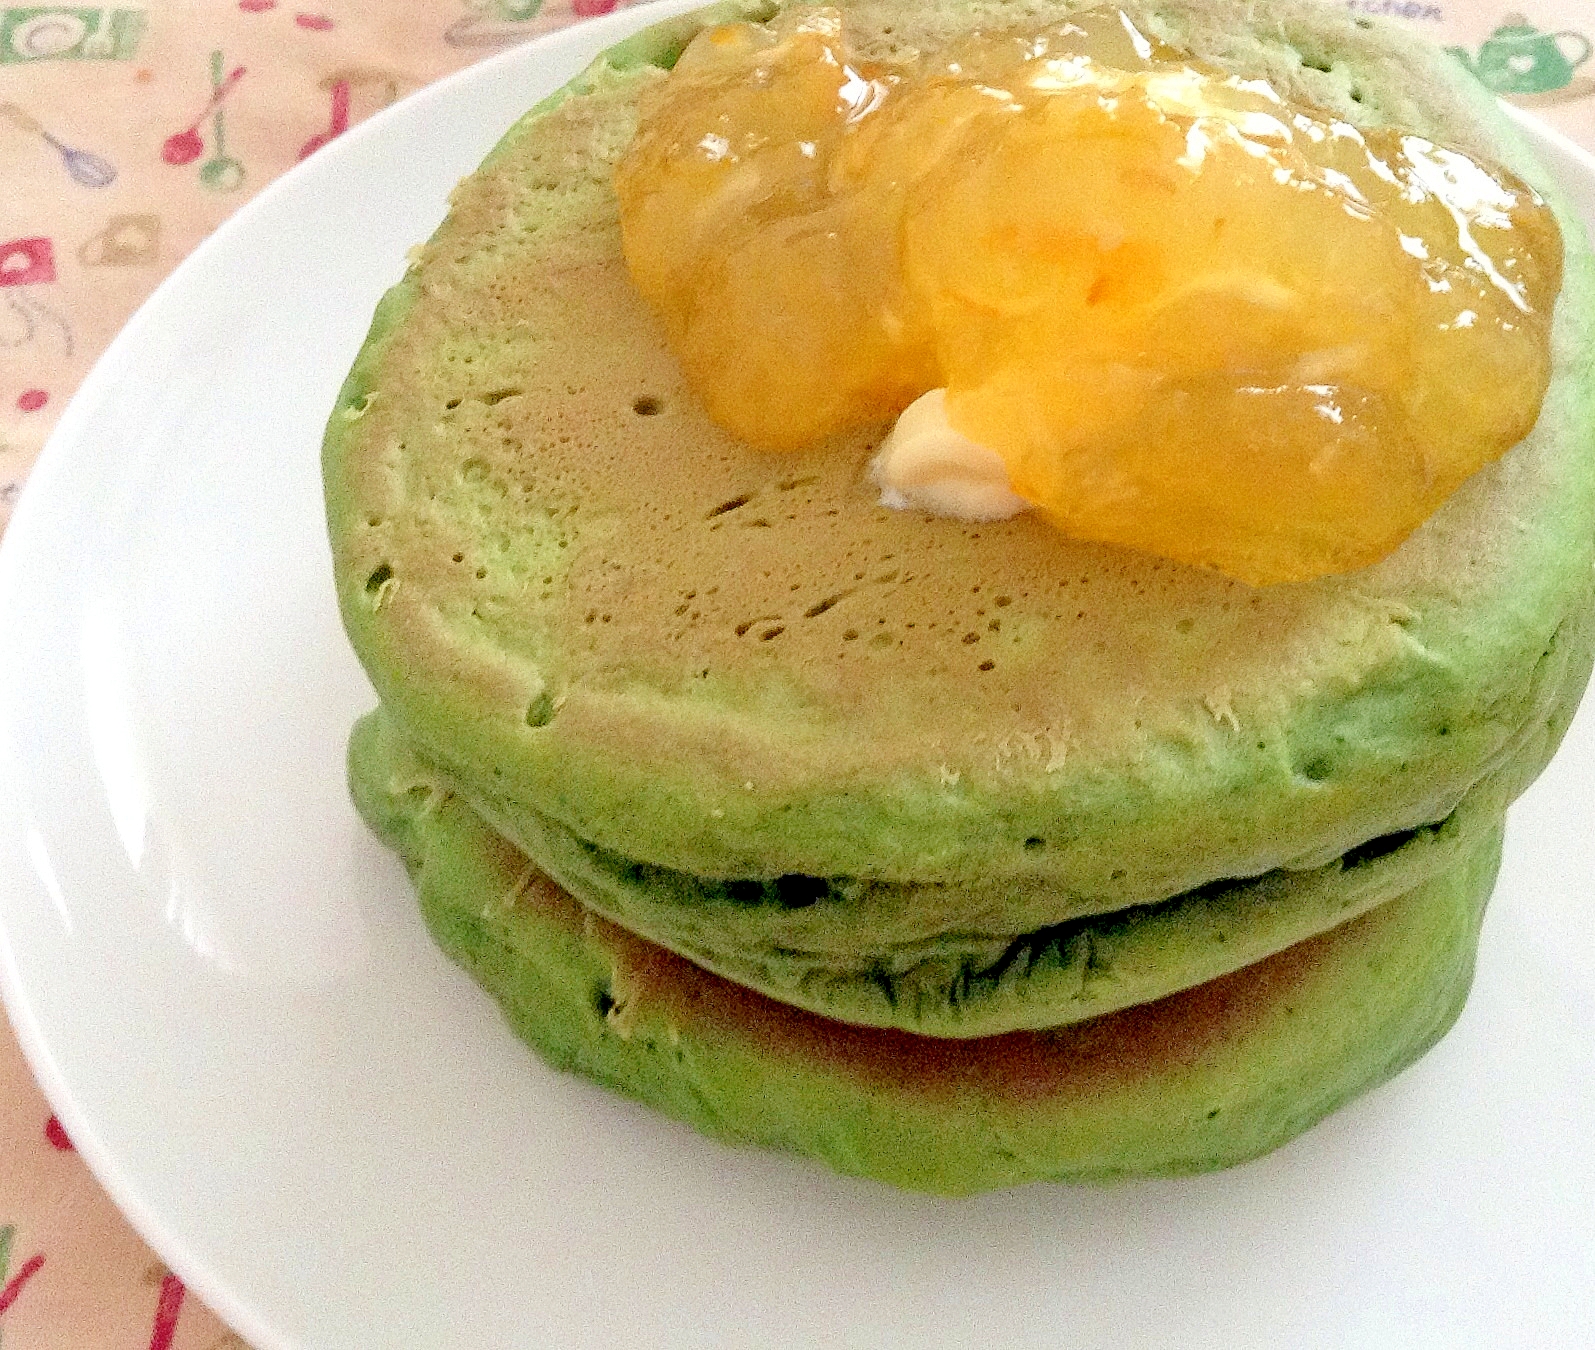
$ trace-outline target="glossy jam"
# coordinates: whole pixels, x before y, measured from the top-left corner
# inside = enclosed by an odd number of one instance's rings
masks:
[[[639,290],[657,310],[690,382],[718,423],[755,445],[782,450],[894,415],[921,393],[943,386],[952,427],[1002,457],[1014,489],[1066,532],[1215,568],[1257,585],[1363,567],[1390,552],[1465,479],[1531,429],[1549,378],[1549,316],[1560,282],[1561,242],[1552,213],[1523,183],[1466,155],[1398,130],[1362,131],[1322,110],[1285,101],[1270,84],[1204,67],[1142,35],[1119,10],[1098,9],[1045,29],[975,33],[935,55],[875,66],[856,59],[835,10],[788,10],[774,24],[719,26],[700,35],[650,100],[617,177],[626,259]]]

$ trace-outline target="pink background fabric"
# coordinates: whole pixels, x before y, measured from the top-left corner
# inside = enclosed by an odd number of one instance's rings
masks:
[[[140,302],[209,232],[273,178],[353,124],[433,79],[505,46],[615,7],[618,0],[113,0],[106,4],[0,2],[0,529],[64,405],[106,345]],[[243,1346],[138,1239],[97,1186],[52,1115],[7,1028],[0,1024],[0,1347],[7,1350],[238,1350]],[[1595,8],[1583,0],[1323,0],[1403,22],[1459,52],[1491,81],[1520,86],[1508,96],[1595,150]],[[1484,46],[1503,28],[1516,46]]]

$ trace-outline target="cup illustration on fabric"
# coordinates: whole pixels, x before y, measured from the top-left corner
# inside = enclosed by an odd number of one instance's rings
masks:
[[[544,0],[468,0],[466,13],[462,15],[445,31],[444,39],[449,45],[462,48],[500,46],[523,40],[531,34],[522,26],[539,15]]]
[[[135,8],[34,6],[0,8],[0,64],[57,60],[126,60],[134,57],[146,25],[145,11]]]
[[[1574,78],[1578,68],[1588,61],[1594,49],[1589,38],[1575,31],[1541,32],[1521,14],[1508,15],[1480,47],[1476,58],[1460,47],[1449,49],[1484,85],[1495,93],[1511,97],[1553,96],[1547,101],[1578,97],[1595,90],[1595,81]]]
[[[152,212],[113,215],[103,227],[78,246],[77,256],[81,264],[87,267],[120,267],[149,265],[159,260],[160,218]]]
[[[318,89],[331,93],[340,84],[345,84],[357,96],[355,100],[359,117],[388,106],[397,99],[402,85],[407,82],[406,77],[394,70],[382,67],[351,65],[337,68],[328,72],[318,82]]]

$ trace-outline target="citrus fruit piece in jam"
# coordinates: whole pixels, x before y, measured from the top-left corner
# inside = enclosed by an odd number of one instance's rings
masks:
[[[1001,457],[1013,490],[1069,535],[1130,546],[1266,585],[1350,570],[1385,557],[1477,469],[1501,455],[1531,429],[1549,379],[1549,316],[1560,282],[1561,236],[1546,204],[1513,176],[1406,131],[1358,128],[1326,111],[1287,100],[1269,83],[1209,68],[1143,35],[1118,9],[1093,9],[1045,27],[972,33],[938,54],[871,65],[852,54],[837,11],[796,8],[769,25],[731,24],[702,33],[645,104],[638,133],[616,173],[625,255],[638,289],[658,312],[688,380],[716,421],[755,446],[785,450],[895,415],[928,390],[942,389],[952,429]]]

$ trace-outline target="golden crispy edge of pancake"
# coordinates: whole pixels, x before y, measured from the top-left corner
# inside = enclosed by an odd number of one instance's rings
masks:
[[[424,915],[437,940],[498,999],[515,1031],[556,1066],[583,1073],[721,1138],[788,1149],[897,1185],[952,1194],[1039,1179],[1094,1180],[1225,1167],[1274,1148],[1419,1056],[1454,1020],[1467,994],[1479,924],[1500,853],[1497,829],[1448,872],[1359,918],[1233,974],[1170,997],[1059,1030],[954,1041],[849,1026],[788,1007],[711,974],[585,911],[456,797],[418,791],[390,799],[383,825],[416,879]]]

